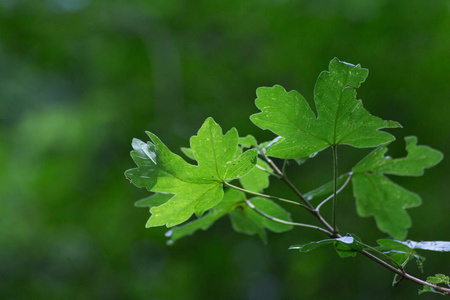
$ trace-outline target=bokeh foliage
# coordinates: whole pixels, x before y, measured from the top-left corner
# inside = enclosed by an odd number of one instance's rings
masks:
[[[391,156],[403,156],[402,136],[417,135],[422,144],[430,145],[450,157],[450,112],[448,75],[450,71],[450,7],[448,1],[327,0],[167,1],[46,0],[42,1],[6,0],[0,2],[0,293],[1,299],[212,299],[380,299],[398,299],[415,295],[415,286],[403,282],[396,288],[390,288],[391,274],[361,257],[339,260],[331,248],[303,254],[287,250],[288,245],[324,238],[317,233],[299,229],[282,235],[270,234],[268,246],[256,238],[238,234],[229,229],[228,219],[221,221],[207,232],[200,232],[169,247],[165,246],[164,229],[144,229],[149,212],[133,207],[134,201],[149,194],[143,190],[137,190],[124,179],[123,171],[134,166],[129,154],[132,137],[145,139],[145,129],[156,133],[173,150],[188,146],[188,137],[194,134],[208,116],[212,116],[226,131],[235,125],[242,136],[250,133],[262,140],[274,137],[252,125],[248,117],[258,111],[254,104],[256,87],[279,85],[300,91],[311,104],[314,84],[320,71],[325,70],[333,57],[371,69],[369,77],[357,93],[368,110],[385,119],[399,121],[405,129],[393,129],[399,141]],[[422,178],[404,180],[401,184],[421,194],[424,204],[410,211],[414,224],[408,237],[414,240],[449,240],[448,231],[450,164],[445,160]],[[343,194],[339,208],[341,231],[351,231],[368,241],[384,237],[376,228],[372,219],[358,219],[350,194]],[[331,164],[306,163],[301,170],[289,169],[296,184],[305,192],[331,179]],[[425,274],[445,272],[450,260],[448,256],[438,254],[428,258]],[[340,168],[345,172],[365,154],[352,151],[340,159]],[[270,193],[287,197],[292,196],[276,183]],[[298,221],[309,216],[299,214]]]

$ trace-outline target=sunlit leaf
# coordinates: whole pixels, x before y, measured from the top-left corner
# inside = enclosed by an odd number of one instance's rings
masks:
[[[401,127],[397,122],[383,120],[370,114],[363,106],[360,100],[356,100],[356,90],[368,75],[368,70],[361,67],[342,62],[335,58],[330,62],[329,71],[322,72],[317,81],[314,91],[314,96],[317,113],[317,117],[302,95],[295,91],[286,92],[284,88],[278,85],[271,87],[262,87],[257,90],[257,98],[255,102],[261,112],[250,116],[253,123],[263,129],[267,129],[284,138],[267,149],[267,154],[278,158],[296,158],[306,156],[323,150],[333,145],[346,144],[356,147],[374,147],[394,140],[393,136],[379,129]]]
[[[258,166],[264,169],[264,170],[257,167],[252,170],[244,176],[242,176],[239,180],[243,187],[248,190],[256,192],[261,192],[269,186],[269,180],[270,174],[265,171],[273,172],[272,168],[266,163],[262,160],[258,158],[257,163]]]
[[[200,218],[185,224],[181,226],[174,227],[165,234],[171,239],[167,243],[172,244],[179,239],[183,237],[191,235],[199,230],[205,230],[212,226],[214,223],[216,221],[230,212],[240,203],[240,205],[244,205],[245,201],[245,194],[239,191],[232,189],[226,191],[223,198],[221,202],[213,208],[206,214]]]
[[[183,147],[182,146],[181,150],[183,153],[184,154],[189,158],[193,160],[195,160],[194,154],[192,149],[191,148]]]
[[[151,208],[151,216],[146,226],[156,226],[165,225],[169,227],[179,224],[189,219],[194,212],[198,217],[219,203],[223,196],[223,182],[239,178],[252,170],[256,163],[257,150],[249,150],[239,155],[238,138],[237,130],[233,128],[223,136],[221,127],[212,118],[208,118],[199,130],[198,135],[191,138],[190,143],[193,155],[198,162],[198,166],[192,165],[170,151],[154,134],[147,132],[153,143],[149,142],[145,143],[135,139],[132,144],[134,149],[130,154],[139,167],[126,171],[125,175],[138,187],[146,187],[149,191],[174,194],[172,198],[164,204]]]
[[[244,193],[233,189],[229,189],[225,193],[221,202],[201,217],[185,224],[171,228],[166,234],[169,239],[168,244],[172,244],[176,241],[183,237],[191,235],[199,230],[205,230],[212,226],[217,220],[230,213],[232,225],[236,231],[252,235],[257,233],[263,241],[267,241],[267,236],[265,229],[275,232],[283,232],[292,229],[292,226],[273,221],[261,215],[248,206],[245,201],[246,198]],[[282,220],[289,221],[291,220],[288,212],[270,200],[261,198],[254,198],[250,200],[257,208],[266,214]]]
[[[257,147],[258,145],[257,141],[254,136],[250,135],[248,135],[244,137],[239,137],[238,143],[244,148],[246,148]]]

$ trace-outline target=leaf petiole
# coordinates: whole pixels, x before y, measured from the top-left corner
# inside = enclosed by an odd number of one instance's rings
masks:
[[[255,167],[267,173],[269,173],[269,174],[278,178],[280,178],[280,176],[279,175],[272,172],[258,165],[255,165]]]
[[[323,232],[327,234],[328,235],[332,235],[332,233],[327,230],[317,226],[308,224],[293,222],[288,221],[277,218],[269,215],[260,210],[251,203],[249,199],[245,199],[245,201],[250,208],[256,211],[256,212],[269,219],[276,222],[288,225],[303,227],[315,229]]]
[[[338,232],[338,231],[336,223],[336,216],[337,196],[337,175],[338,171],[337,154],[337,145],[335,145],[330,148],[332,148],[333,158],[333,195],[332,216],[332,224],[333,230],[334,232]]]
[[[308,210],[314,210],[302,204],[295,201],[278,197],[264,194],[251,191],[233,185],[227,182],[223,182],[224,184],[225,185],[229,187],[243,192],[248,194],[265,198],[270,199],[281,201],[297,205],[302,207]]]
[[[351,179],[353,174],[352,172],[348,172],[348,173],[342,175],[339,177],[347,176],[349,176],[348,177],[344,183],[336,192],[337,194],[339,193],[347,186]],[[332,199],[334,195],[335,194],[331,195],[321,202],[316,208],[317,211],[319,211],[321,206],[327,202],[331,199]]]

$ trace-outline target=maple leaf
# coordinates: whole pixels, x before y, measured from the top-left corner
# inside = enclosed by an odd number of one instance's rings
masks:
[[[247,205],[245,201],[245,193],[232,189],[226,191],[222,201],[202,217],[177,227],[172,228],[165,235],[171,239],[167,243],[172,244],[180,238],[191,235],[199,230],[206,230],[212,226],[217,220],[228,214],[230,217],[232,226],[235,231],[251,235],[258,234],[261,239],[266,243],[267,237],[266,229],[276,232],[283,232],[292,229],[291,225],[282,224],[268,219],[256,212]],[[254,198],[250,200],[257,208],[265,213],[286,221],[290,221],[290,214],[278,205],[269,199],[258,198]]]
[[[126,177],[138,187],[145,187],[149,191],[174,194],[172,198],[163,204],[151,208],[151,217],[147,223],[147,227],[165,225],[169,227],[179,224],[190,218],[193,213],[199,216],[219,203],[223,197],[223,183],[243,176],[252,170],[256,163],[257,150],[249,150],[239,155],[238,138],[237,130],[233,128],[223,136],[221,128],[212,118],[208,118],[199,130],[197,135],[191,138],[190,143],[193,155],[197,161],[197,166],[188,163],[183,159],[169,150],[156,135],[146,132],[152,141],[145,143],[134,138],[132,145],[134,149],[130,154],[138,167],[125,172]]]
[[[252,122],[263,129],[267,129],[282,137],[268,149],[267,154],[271,156],[282,158],[296,158],[310,155],[323,150],[331,146],[346,144],[361,148],[368,147],[374,147],[394,140],[394,136],[378,130],[385,128],[402,127],[396,122],[383,120],[370,114],[363,106],[361,101],[356,99],[356,90],[365,80],[368,74],[368,70],[348,63],[342,62],[335,58],[330,62],[329,71],[322,72],[317,81],[314,92],[314,96],[317,113],[317,117],[303,96],[296,91],[287,92],[283,87],[279,86],[257,88],[256,106],[262,111],[251,116]]]
[[[232,226],[236,231],[250,235],[257,234],[265,243],[267,239],[266,229],[276,232],[286,231],[292,229],[292,226],[275,222],[261,215],[248,206],[245,194],[239,191],[232,189],[227,189],[221,202],[214,207],[206,214],[202,217],[182,225],[174,227],[165,234],[170,238],[167,244],[172,244],[179,239],[192,234],[199,230],[205,230],[209,228],[219,219],[228,214],[231,220]],[[255,192],[262,192],[269,184],[269,173],[259,168],[254,168],[249,172],[238,179],[245,189]],[[291,221],[289,213],[271,200],[258,198],[254,198],[249,201],[261,211],[268,215],[270,215],[286,221]],[[160,196],[157,194],[146,199],[139,201],[140,206],[145,205],[150,207],[155,203],[161,199],[167,199],[165,195]],[[257,143],[254,137],[248,136],[245,138],[239,138],[239,144],[244,148],[255,146]],[[258,158],[257,163],[260,167],[270,172],[272,170],[268,164]],[[182,150],[190,159],[196,159],[191,148],[182,148]]]
[[[411,219],[404,209],[417,206],[421,204],[421,200],[419,195],[409,191],[388,179],[384,174],[403,176],[419,176],[423,175],[425,169],[433,166],[440,162],[443,157],[442,153],[427,146],[417,146],[417,138],[413,136],[405,138],[407,154],[405,158],[394,159],[384,156],[388,149],[386,145],[381,146],[373,151],[356,165],[353,169],[353,173],[352,182],[354,195],[357,201],[357,208],[359,216],[374,216],[377,224],[380,230],[389,234],[393,237],[401,240],[406,238],[407,230],[411,225]]]

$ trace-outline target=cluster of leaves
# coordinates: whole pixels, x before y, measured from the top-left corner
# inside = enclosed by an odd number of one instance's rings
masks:
[[[138,167],[127,171],[125,175],[135,185],[157,193],[137,202],[137,206],[150,208],[151,215],[146,227],[165,225],[172,228],[167,233],[171,243],[200,229],[205,230],[221,217],[229,214],[234,230],[249,234],[258,234],[265,242],[267,229],[277,233],[289,230],[295,225],[318,229],[328,234],[330,238],[321,241],[290,247],[305,252],[326,244],[333,244],[341,257],[353,257],[358,252],[369,251],[400,270],[411,260],[415,260],[420,267],[424,259],[413,249],[425,249],[421,243],[403,241],[412,222],[405,209],[421,205],[420,196],[391,181],[386,175],[407,176],[422,176],[425,170],[439,163],[443,157],[442,153],[427,146],[418,146],[416,136],[405,137],[407,155],[403,158],[393,159],[385,155],[394,137],[381,129],[402,127],[396,122],[383,120],[370,114],[356,98],[356,90],[366,79],[369,70],[334,59],[330,63],[329,70],[321,73],[314,89],[315,113],[301,94],[295,91],[288,92],[280,86],[257,88],[256,105],[261,111],[249,117],[254,124],[277,135],[274,140],[258,144],[255,138],[251,136],[240,138],[235,127],[224,134],[221,128],[211,117],[206,120],[196,135],[190,138],[190,148],[182,148],[183,153],[197,164],[191,164],[168,149],[155,134],[146,132],[152,141],[146,142],[134,139],[131,155]],[[349,172],[339,177],[336,172],[333,181],[303,195],[296,190],[301,203],[263,194],[264,190],[268,188],[271,175],[290,183],[284,171],[280,171],[269,157],[287,160],[294,159],[299,163],[330,147],[336,156],[338,146],[343,144],[358,148],[377,147]],[[345,187],[351,178],[359,216],[373,216],[379,229],[397,240],[384,239],[378,241],[379,247],[370,247],[354,235],[340,236],[334,224],[330,226],[319,213],[320,206],[331,199],[335,205],[337,193]],[[289,212],[272,200],[279,200],[298,204],[304,207],[321,220],[326,228],[292,222]],[[330,194],[331,195],[314,208],[312,202]],[[443,251],[450,251],[450,245],[440,241]],[[425,250],[437,250],[437,246],[431,247]],[[233,185],[232,181],[238,181],[240,186]],[[438,283],[448,283],[444,279]]]
[[[195,213],[198,219],[183,226],[174,228],[167,233],[171,243],[184,236],[189,235],[200,229],[206,230],[217,220],[225,215],[230,214],[233,228],[237,231],[249,234],[258,234],[262,239],[266,240],[265,228],[278,232],[289,230],[292,226],[275,222],[264,217],[250,208],[246,202],[246,195],[241,191],[230,189],[224,192],[223,185],[237,178],[245,189],[258,193],[263,191],[269,184],[269,173],[255,167],[256,164],[268,171],[272,170],[267,164],[257,157],[257,150],[243,150],[254,144],[251,137],[239,139],[237,130],[233,129],[223,135],[221,128],[212,118],[208,118],[199,131],[197,136],[192,137],[190,141],[191,148],[184,148],[183,152],[191,159],[197,161],[197,166],[191,165],[179,156],[171,152],[154,134],[148,133],[153,142],[143,142],[134,138],[132,156],[139,168],[128,170],[125,175],[138,187],[145,187],[150,190],[158,193],[137,202],[137,206],[150,207],[152,215],[145,226],[149,227],[164,225],[170,227],[183,223]],[[272,216],[288,221],[290,220],[289,213],[271,200],[259,197],[248,199],[259,209]]]
[[[427,282],[429,283],[438,285],[439,284],[443,284],[447,286],[448,287],[450,287],[450,277],[443,274],[437,274],[434,276],[430,276],[427,278]],[[438,293],[438,294],[447,295],[438,291],[434,288],[429,286],[424,286],[422,290],[419,291],[419,295],[420,294],[427,292]]]

